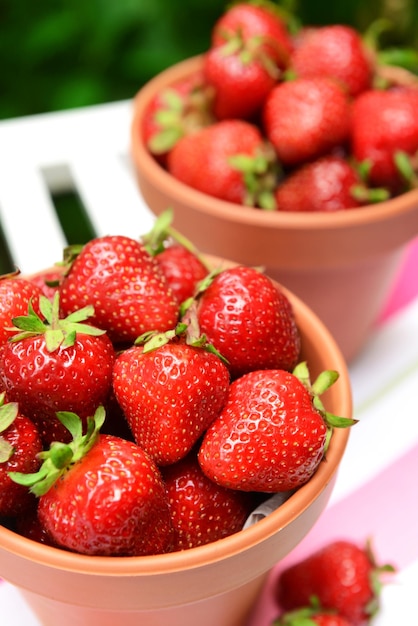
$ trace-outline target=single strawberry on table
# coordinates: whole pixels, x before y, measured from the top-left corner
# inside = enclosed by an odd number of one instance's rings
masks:
[[[33,502],[33,496],[26,487],[15,483],[9,476],[9,472],[15,471],[26,472],[36,472],[40,465],[40,461],[37,455],[42,451],[42,441],[35,424],[27,417],[20,413],[17,402],[7,402],[4,391],[0,396],[0,517],[12,517],[22,514],[26,514]]]
[[[114,347],[105,332],[88,323],[94,307],[86,307],[64,318],[59,316],[59,294],[57,293],[53,301],[42,295],[39,302],[44,322],[30,306],[28,314],[13,318],[15,333],[7,343],[0,347],[0,380],[6,392],[8,400],[19,403],[19,410],[30,418],[37,426],[44,442],[48,443],[67,437],[69,433],[56,418],[56,411],[67,410],[77,412],[83,419],[92,414],[99,404],[105,403],[111,389],[112,371],[115,355]]]
[[[142,243],[129,237],[115,235],[96,238],[87,243],[76,256],[60,287],[60,304],[62,313],[68,315],[79,309],[89,305],[94,307],[91,323],[106,331],[113,344],[132,344],[138,336],[149,330],[167,330],[176,324],[179,310],[177,302],[157,262],[148,252]]]
[[[284,291],[267,276],[255,269],[243,266],[238,266],[222,270],[213,278],[197,297],[195,307],[200,330],[222,355],[226,360],[232,379],[252,370],[278,368],[291,370],[297,363],[300,351],[300,337],[292,306]]]
[[[167,166],[170,173],[181,182],[201,192],[229,202],[272,209],[273,196],[272,192],[276,185],[277,173],[277,160],[275,154],[256,125],[244,120],[228,119],[219,121],[190,135],[181,138],[169,154]]]
[[[227,401],[220,414],[206,431],[198,453],[198,459],[204,473],[216,483],[227,488],[268,493],[291,491],[300,487],[310,479],[323,459],[329,444],[333,427],[348,427],[355,423],[353,419],[337,417],[326,412],[318,396],[339,378],[336,372],[324,371],[311,386],[306,363],[301,362],[293,373],[282,370],[257,370],[249,372],[231,383]]]
[[[246,519],[253,508],[253,499],[250,494],[227,489],[217,485],[204,475],[197,461],[196,455],[194,451],[178,462],[162,469],[162,474],[165,482],[175,534],[174,550],[183,550],[216,541],[242,530]]]
[[[104,408],[100,406],[89,420],[86,433],[82,434],[82,423],[78,416],[71,412],[59,412],[57,417],[73,436],[68,444],[56,443],[42,454],[43,464],[36,474],[12,473],[12,479],[29,487],[38,498],[38,516],[41,524],[54,543],[68,550],[89,555],[114,556],[134,556],[163,553],[170,550],[173,533],[165,488],[160,472],[154,463],[142,449],[134,443],[111,435],[100,435],[100,428],[105,418]]]
[[[321,156],[342,145],[348,141],[350,129],[350,104],[346,92],[335,80],[324,77],[298,78],[280,83],[273,88],[265,102],[262,115],[264,131],[268,139],[274,147],[281,163],[286,166],[294,166]]]
[[[277,580],[275,594],[280,606],[287,611],[302,607],[309,603],[314,596],[323,608],[335,610],[353,626],[365,626],[379,610],[379,597],[382,575],[386,572],[393,572],[393,567],[387,565],[381,566],[377,565],[369,545],[360,545],[348,539],[338,539],[332,541],[307,557],[284,570]]]
[[[130,427],[136,442],[161,466],[175,463],[188,454],[198,440],[223,407],[228,393],[229,383],[229,371],[219,356],[200,346],[188,345],[185,341],[173,339],[159,344],[159,335],[153,344],[151,340],[143,345],[136,345],[119,354],[113,367],[113,389]]]

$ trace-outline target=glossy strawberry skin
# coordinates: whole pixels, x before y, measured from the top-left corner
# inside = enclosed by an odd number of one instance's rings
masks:
[[[66,549],[88,555],[133,556],[163,553],[171,549],[172,529],[167,498],[161,475],[156,466],[136,444],[110,435],[101,435],[88,454],[70,468],[46,493],[39,498],[38,513],[41,523],[55,542]]]
[[[365,550],[350,541],[344,540],[336,540],[320,549],[302,561],[297,563],[281,573],[277,583],[277,597],[280,604],[285,610],[291,610],[308,604],[311,596],[316,596],[323,608],[334,609],[354,626],[364,626],[370,622],[370,616],[365,608],[374,597],[374,593],[371,585],[370,576],[374,566]]]
[[[360,34],[353,28],[346,25],[334,24],[315,28],[309,28],[298,37],[299,42],[292,55],[291,68],[299,78],[309,78],[324,76],[338,80],[347,90],[350,96],[355,96],[371,87],[373,71],[371,58],[364,45]]]
[[[413,156],[418,150],[418,89],[399,88],[390,90],[369,90],[359,96],[352,105],[352,121],[351,140],[352,152],[358,162],[369,161],[371,165],[368,181],[372,184],[390,187],[396,192],[402,188],[402,179],[397,169],[394,158],[395,152],[399,150]]]
[[[206,82],[214,88],[214,113],[218,120],[235,118],[251,120],[260,111],[267,96],[277,82],[275,74],[270,72],[260,59],[256,58],[244,63],[238,54],[227,54],[221,46],[209,50],[204,54],[203,63],[204,74]]]
[[[21,411],[32,419],[38,428],[44,442],[62,441],[68,438],[68,432],[56,418],[56,412],[60,410],[73,411],[84,418],[92,415],[98,405],[105,402],[111,389],[112,371],[115,354],[113,346],[107,335],[95,337],[79,333],[73,346],[61,346],[51,353],[47,348],[44,335],[22,339],[12,343],[8,343],[0,348],[0,377],[10,401],[18,402]]]
[[[166,278],[167,282],[179,305],[194,295],[198,283],[208,275],[208,269],[198,256],[183,246],[178,244],[174,244],[169,246],[155,257],[162,271]]]
[[[350,109],[348,99],[342,88],[333,80],[324,78],[300,79],[283,82],[274,87],[267,98],[263,110],[263,121],[264,129],[268,139],[273,145],[281,162],[287,166],[294,166],[323,155],[335,148],[344,144],[348,140],[350,128]]]
[[[349,209],[360,206],[360,202],[356,200],[353,194],[353,188],[360,183],[360,178],[355,169],[343,157],[328,155],[304,165],[293,171],[278,187],[275,194],[278,210],[296,212],[311,212],[324,211],[331,212]]]
[[[199,462],[205,474],[213,481],[227,488],[270,493],[288,491],[298,488],[309,480],[323,458],[327,429],[322,416],[312,405],[312,398],[302,383],[292,374],[283,370],[261,370],[248,373],[231,383],[228,399],[221,413],[206,432],[198,454]]]
[[[13,277],[6,276],[0,279],[0,345],[4,343],[13,335],[13,331],[7,329],[13,326],[12,319],[14,317],[27,314],[29,302],[32,301],[32,304],[37,313],[39,313],[39,297],[43,294],[39,286],[35,285],[29,280],[17,276]]]
[[[29,492],[28,488],[13,482],[8,472],[18,472],[29,473],[37,471],[40,466],[40,461],[37,456],[42,450],[42,443],[40,435],[34,423],[28,418],[19,412],[11,425],[4,431],[0,435],[12,448],[13,452],[8,460],[0,464],[0,516],[11,517],[23,514],[33,505],[35,499]]]
[[[252,499],[249,495],[220,487],[204,475],[198,463],[194,451],[177,463],[164,468],[163,472],[175,534],[175,550],[184,550],[216,541],[235,533],[241,530],[251,510]]]
[[[219,413],[226,399],[229,386],[229,373],[227,368],[218,356],[204,350],[183,344],[170,343],[144,354],[141,346],[130,348],[118,356],[114,365],[113,384],[115,395],[125,415],[137,443],[161,466],[177,462],[187,454],[209,425]]]
[[[258,6],[248,3],[237,3],[230,6],[226,12],[216,21],[213,27],[211,37],[211,47],[218,47],[223,45],[239,32],[245,42],[257,37],[261,41],[264,51],[282,68],[286,67],[288,60],[293,48],[292,41],[285,24],[281,18],[266,7]]]
[[[236,378],[252,370],[276,368],[291,370],[296,365],[300,350],[300,337],[291,305],[286,295],[265,275],[252,268],[241,266],[225,270],[216,276],[211,284],[198,299],[197,314],[201,331],[227,361],[232,378]]]
[[[254,157],[265,150],[265,143],[260,131],[255,125],[242,120],[224,120],[180,139],[168,156],[168,170],[177,179],[189,186],[201,192],[232,203],[246,204],[246,188],[243,173],[231,165],[230,158],[239,155]]]
[[[106,236],[89,241],[77,257],[60,288],[62,313],[66,315],[87,305],[94,305],[95,313],[90,319],[91,323],[106,331],[113,342],[117,344],[131,343],[142,333],[152,330],[166,330],[174,326],[177,321],[178,306],[156,261],[138,241],[122,236]]]

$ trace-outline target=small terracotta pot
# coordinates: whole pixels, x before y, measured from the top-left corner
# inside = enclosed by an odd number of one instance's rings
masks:
[[[310,481],[296,492],[282,505],[262,520],[237,534],[201,547],[165,555],[138,557],[93,557],[76,554],[37,543],[0,526],[0,575],[18,587],[44,626],[139,626],[244,626],[270,569],[296,546],[313,526],[328,502],[349,435],[349,429],[336,429],[333,434],[326,458]],[[315,314],[296,297],[289,293],[302,338],[302,358],[307,360],[313,377],[325,369],[336,369],[341,377],[323,398],[328,411],[348,417],[352,416],[352,395],[346,363],[335,341]]]
[[[406,244],[418,233],[418,189],[388,201],[355,209],[333,213],[303,213],[267,212],[218,200],[193,189],[176,180],[155,161],[142,141],[141,126],[144,110],[151,98],[163,88],[201,68],[201,57],[194,57],[171,67],[154,78],[137,93],[134,103],[131,139],[131,151],[139,187],[146,202],[154,213],[159,214],[170,206],[174,211],[174,226],[194,243],[201,251],[234,260],[245,265],[264,267],[267,274],[285,285],[304,300],[321,318],[337,340],[347,360],[351,361],[365,344],[371,329],[383,306],[400,265]],[[397,70],[392,68],[387,77],[393,80]],[[401,70],[401,82],[405,83],[405,73]]]

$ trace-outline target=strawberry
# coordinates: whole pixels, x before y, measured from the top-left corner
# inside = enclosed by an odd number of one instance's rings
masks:
[[[229,373],[227,367],[218,356],[201,347],[197,347],[181,342],[170,341],[155,348],[152,339],[143,346],[139,345],[130,348],[118,356],[114,364],[113,387],[115,395],[128,421],[136,442],[153,458],[158,465],[167,465],[175,462],[186,456],[209,425],[219,413],[226,399],[229,385]]]
[[[58,266],[45,270],[29,277],[30,282],[36,285],[41,289],[42,293],[52,301],[62,281],[65,270],[64,267]]]
[[[179,462],[164,468],[162,471],[166,486],[173,525],[175,529],[175,550],[181,550],[195,547],[219,540],[241,530],[252,508],[252,499],[248,494],[219,487],[204,475],[193,452]]]
[[[281,76],[281,71],[286,68],[292,47],[291,40],[284,21],[269,6],[246,3],[238,3],[228,8],[215,24],[212,31],[211,46],[203,56],[203,71],[206,82],[214,88],[214,113],[218,119],[234,118],[251,119],[260,111],[266,97]]]
[[[73,439],[67,444],[54,444],[42,454],[43,464],[37,474],[12,473],[12,479],[28,486],[38,498],[38,516],[41,524],[55,544],[72,551],[89,555],[132,556],[162,553],[170,549],[173,532],[165,489],[160,472],[144,451],[135,444],[114,436],[99,434],[105,416],[103,408],[99,406],[93,418],[89,418],[87,432],[83,436],[81,419],[72,412],[59,412],[58,417],[71,433]]]
[[[168,170],[178,180],[201,192],[229,202],[253,206],[270,207],[272,192],[276,182],[276,159],[270,147],[265,141],[258,127],[246,121],[233,119],[219,121],[179,140],[168,156]]]
[[[33,497],[36,505],[23,515],[19,515],[16,519],[15,524],[15,532],[33,541],[47,545],[57,547],[61,547],[54,542],[46,530],[42,525],[39,519],[37,511],[37,498]]]
[[[408,187],[408,182],[404,177],[397,158],[400,154],[412,159],[418,154],[418,89],[398,87],[393,89],[383,90],[374,89],[367,91],[356,98],[352,106],[352,120],[351,141],[353,155],[358,162],[365,162],[369,164],[368,177],[369,182],[374,185],[381,185],[391,188],[394,193],[398,193]]]
[[[258,3],[246,2],[238,2],[229,6],[212,27],[210,47],[221,47],[230,42],[233,46],[237,38],[245,42],[253,42],[254,45],[258,43],[269,57],[273,59],[282,68],[286,67],[293,45],[286,23],[287,15],[284,19],[278,7],[271,3],[265,2]]]
[[[30,419],[20,413],[17,403],[5,401],[5,394],[1,392],[0,397],[0,516],[9,517],[25,513],[32,503],[32,497],[27,488],[12,481],[9,475],[11,471],[34,472],[41,466],[37,456],[42,450],[42,444],[40,436],[36,427]]]
[[[388,199],[390,193],[383,189],[367,189],[363,183],[357,169],[345,158],[335,155],[326,155],[303,165],[291,172],[279,185],[275,193],[277,208],[282,211],[302,212],[325,211],[331,212],[354,208],[363,204]]]
[[[350,108],[347,95],[337,82],[331,79],[319,77],[317,78],[302,78],[283,82],[275,86],[267,98],[263,110],[263,123],[265,132],[268,139],[273,145],[281,162],[287,166],[293,166],[323,155],[346,142],[349,136],[350,124]]]
[[[209,270],[200,254],[193,244],[171,226],[174,212],[170,209],[161,213],[156,220],[152,229],[141,238],[149,253],[154,256],[166,278],[168,284],[179,305],[195,294],[198,284],[209,274]]]
[[[338,539],[331,542],[301,561],[285,569],[278,578],[276,589],[277,599],[284,610],[291,610],[306,605],[314,596],[323,608],[335,610],[353,626],[365,626],[379,609],[379,577],[384,571],[393,572],[393,567],[389,566],[377,567],[369,546],[360,546],[349,540]]]
[[[300,350],[300,338],[290,301],[278,286],[268,277],[255,269],[239,266],[225,270],[215,276],[207,288],[202,291],[197,300],[196,311],[200,331],[207,339],[222,355],[226,359],[232,379],[252,370],[278,368],[290,370],[296,365]]]
[[[132,343],[139,335],[150,330],[167,330],[176,324],[178,315],[178,306],[157,263],[147,251],[142,243],[124,236],[104,236],[89,241],[77,255],[64,279],[60,289],[61,310],[65,316],[88,305],[94,305],[94,312],[90,322],[107,332],[111,340],[116,344]]]
[[[172,85],[158,93],[149,103],[144,113],[141,130],[143,139],[151,154],[164,166],[168,153],[175,144],[179,138],[214,121],[212,110],[212,100],[211,91],[205,83],[201,72],[196,72],[190,76],[177,81]]]
[[[332,426],[352,426],[353,420],[333,417],[324,410],[318,396],[337,379],[336,372],[324,372],[313,385],[307,384],[306,364],[302,363],[294,373],[282,370],[255,370],[244,375],[231,383],[227,401],[220,414],[206,431],[198,453],[198,459],[204,473],[212,480],[225,488],[271,493],[295,490],[307,482],[316,470],[326,451]]]
[[[30,306],[28,316],[19,316],[13,319],[16,329],[16,333],[9,342],[0,348],[0,376],[9,400],[19,403],[19,409],[35,422],[45,442],[60,440],[68,434],[56,418],[56,412],[60,410],[77,411],[84,419],[94,411],[98,405],[106,401],[111,388],[112,370],[115,354],[113,346],[105,332],[83,322],[87,319],[93,310],[91,306],[76,312],[64,319],[59,318],[59,293],[52,303],[43,295],[40,299],[40,307],[46,322],[43,322]]]
[[[286,613],[272,623],[272,626],[351,626],[351,623],[345,618],[334,611],[327,611],[325,609],[306,607],[290,612]]]
[[[322,27],[303,29],[298,38],[298,43],[291,57],[290,68],[298,78],[327,77],[337,79],[344,87],[350,96],[356,96],[372,86],[373,66],[370,54],[364,43],[360,34],[352,27],[340,24],[330,24]]]
[[[27,313],[29,301],[32,301],[35,310],[40,313],[38,304],[42,291],[38,285],[34,285],[30,280],[20,277],[20,271],[0,276],[0,345],[6,342],[12,336],[13,332],[11,328],[13,325],[12,318]]]

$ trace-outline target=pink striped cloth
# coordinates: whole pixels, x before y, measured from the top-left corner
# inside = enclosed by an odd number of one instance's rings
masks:
[[[416,614],[415,599],[418,583],[418,500],[416,486],[418,478],[418,418],[416,406],[416,390],[418,386],[418,237],[407,249],[402,268],[377,325],[364,352],[350,368],[353,387],[355,414],[360,422],[352,431],[347,451],[340,469],[335,490],[325,511],[313,529],[293,552],[273,569],[248,626],[269,626],[280,610],[274,599],[274,591],[280,571],[333,539],[346,538],[362,543],[371,538],[377,560],[382,563],[392,562],[397,568],[396,578],[383,588],[381,610],[374,622],[374,626],[389,626],[412,623],[411,616]],[[40,626],[15,589],[4,581],[0,586],[1,623],[10,626]]]

